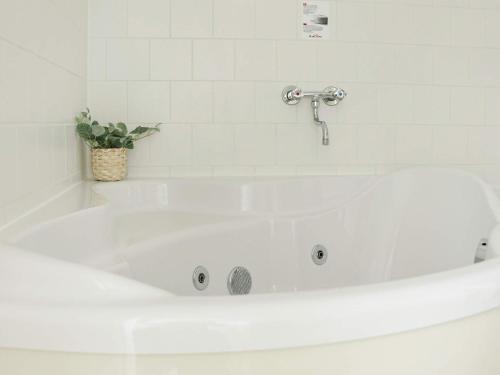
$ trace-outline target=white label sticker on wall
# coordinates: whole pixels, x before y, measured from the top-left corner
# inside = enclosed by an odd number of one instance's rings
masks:
[[[330,2],[325,0],[313,0],[309,1],[302,1],[302,35],[304,39],[329,39],[330,35]]]

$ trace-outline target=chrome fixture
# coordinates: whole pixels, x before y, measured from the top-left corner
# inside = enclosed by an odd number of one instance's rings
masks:
[[[322,244],[318,244],[313,247],[311,254],[312,260],[316,265],[322,265],[326,263],[328,256],[328,252],[325,246],[321,245]]]
[[[250,272],[244,267],[239,266],[232,269],[229,274],[227,280],[227,286],[228,290],[231,295],[244,295],[250,293],[252,285],[252,278]]]
[[[328,127],[326,122],[319,119],[319,109],[320,103],[319,98],[318,96],[314,96],[311,102],[311,104],[313,111],[313,120],[316,125],[321,127],[322,133],[322,144],[325,145],[329,145],[329,136]]]
[[[311,97],[311,104],[313,112],[313,118],[314,124],[321,127],[322,133],[322,145],[329,145],[330,142],[329,137],[328,127],[326,122],[319,119],[320,98],[326,105],[333,106],[337,105],[348,95],[343,89],[332,86],[327,87],[322,91],[314,91],[308,92],[303,90],[296,86],[286,86],[282,92],[282,99],[286,105],[296,105],[305,97]]]
[[[205,267],[201,266],[197,266],[194,271],[192,277],[193,284],[196,289],[200,291],[204,290],[208,287],[209,281],[209,275],[208,271]]]

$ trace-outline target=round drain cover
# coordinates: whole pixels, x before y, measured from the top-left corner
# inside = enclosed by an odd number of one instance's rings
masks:
[[[227,283],[228,290],[231,295],[244,295],[249,293],[251,289],[252,285],[252,278],[250,272],[244,267],[239,266],[232,269],[228,276]]]

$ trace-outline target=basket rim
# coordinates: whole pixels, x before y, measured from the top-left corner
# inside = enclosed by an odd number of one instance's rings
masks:
[[[89,149],[92,151],[99,150],[128,150],[128,148],[122,147],[118,148],[93,148]]]

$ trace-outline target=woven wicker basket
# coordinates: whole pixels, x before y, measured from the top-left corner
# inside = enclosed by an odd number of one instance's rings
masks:
[[[123,148],[116,148],[114,149],[92,149],[91,153],[92,171],[95,179],[99,181],[119,181],[123,179],[127,176],[127,149]]]

